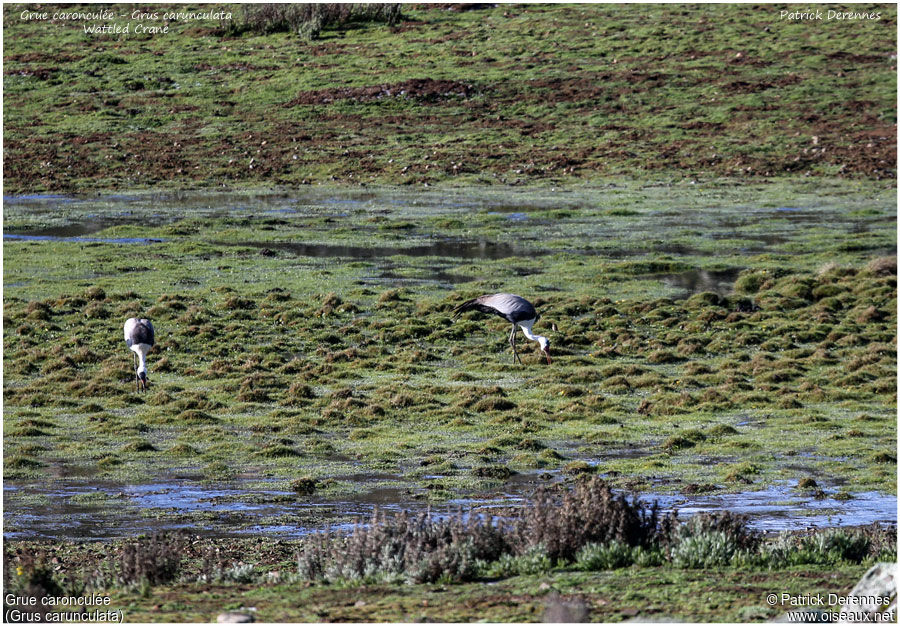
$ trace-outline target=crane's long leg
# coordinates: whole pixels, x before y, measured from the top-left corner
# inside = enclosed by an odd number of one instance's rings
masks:
[[[513,350],[513,363],[515,364],[517,360],[521,365],[521,360],[518,356],[517,352],[515,338],[516,330],[516,326],[517,325],[513,324],[509,340]]]
[[[137,355],[134,351],[133,354],[133,365],[135,370],[135,374],[136,390],[139,390],[139,380],[137,376],[137,370],[138,364],[137,359]]]

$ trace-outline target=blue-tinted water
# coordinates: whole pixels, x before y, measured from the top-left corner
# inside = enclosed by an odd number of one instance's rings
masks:
[[[523,504],[541,482],[558,480],[559,474],[542,472],[540,478],[534,474],[517,475],[496,490],[433,505],[411,498],[407,490],[384,481],[384,477],[359,477],[358,484],[370,487],[357,494],[331,499],[315,496],[296,496],[274,480],[267,489],[235,482],[214,486],[202,482],[183,480],[138,484],[73,482],[49,488],[37,483],[7,482],[4,486],[4,536],[8,538],[103,539],[156,531],[189,528],[192,533],[214,536],[230,536],[263,533],[296,538],[325,528],[350,527],[352,518],[367,519],[376,507],[390,515],[405,510],[415,512],[430,511],[435,517],[445,517],[461,510],[488,517],[505,513],[504,509]],[[645,505],[657,500],[663,512],[678,510],[680,520],[702,512],[728,511],[748,516],[750,528],[765,532],[874,524],[897,524],[897,499],[894,495],[866,492],[854,493],[849,501],[835,499],[836,490],[825,488],[823,498],[797,489],[795,483],[787,482],[759,491],[696,495],[666,495],[644,494],[637,496]]]

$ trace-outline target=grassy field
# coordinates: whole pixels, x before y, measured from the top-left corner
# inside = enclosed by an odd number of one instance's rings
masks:
[[[223,610],[255,606],[260,621],[541,620],[556,598],[583,606],[595,621],[640,618],[758,621],[784,612],[764,602],[766,592],[846,593],[875,558],[895,558],[896,546],[812,551],[804,562],[727,554],[695,568],[679,562],[671,545],[657,557],[587,571],[570,558],[533,567],[528,553],[504,568],[488,562],[459,579],[410,585],[378,579],[311,581],[299,575],[300,531],[348,522],[377,503],[414,509],[497,506],[547,484],[563,493],[589,477],[666,502],[737,502],[767,493],[776,506],[804,503],[793,525],[856,525],[896,493],[896,6],[854,5],[855,10],[881,12],[879,21],[780,21],[780,6],[503,5],[474,11],[405,4],[399,25],[357,24],[310,42],[286,33],[236,35],[217,22],[171,22],[167,36],[87,36],[78,22],[21,20],[22,5],[4,5],[4,443],[5,584],[25,596],[100,589],[130,621],[207,621]],[[506,322],[468,314],[451,324],[451,309],[466,298],[497,291],[521,293],[543,314],[534,330],[551,338],[554,362],[547,366],[533,343],[520,340],[523,366],[511,365]],[[122,579],[133,536],[177,527],[198,534],[166,576]],[[158,342],[149,359],[150,391],[138,394],[121,324],[135,314],[153,318]]]
[[[450,11],[441,6],[405,5],[399,26],[365,25],[326,33],[311,43],[288,33],[233,37],[216,21],[171,21],[168,35],[87,35],[80,22],[21,20],[23,5],[4,5],[4,181],[7,192],[268,184],[575,184],[611,175],[670,177],[734,176],[756,178],[789,175],[880,179],[896,177],[896,6],[855,4],[854,11],[879,13],[880,20],[780,20],[780,5],[665,6],[661,5],[502,5],[484,10]],[[118,25],[158,25],[162,22],[124,19]]]

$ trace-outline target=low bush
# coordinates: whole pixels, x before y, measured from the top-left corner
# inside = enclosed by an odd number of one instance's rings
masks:
[[[240,562],[227,567],[217,564],[210,567],[204,567],[204,571],[197,577],[197,582],[204,583],[225,583],[229,582],[242,583],[250,583],[255,582],[261,577],[252,564],[247,564]]]
[[[405,512],[391,519],[376,511],[369,524],[358,523],[349,535],[319,534],[307,539],[298,558],[300,577],[312,580],[391,581],[423,582],[472,580],[482,571],[494,576],[545,571],[558,561],[572,561],[583,547],[591,543],[601,546],[612,543],[629,547],[653,547],[673,532],[674,516],[660,517],[656,505],[647,509],[635,498],[615,494],[602,479],[594,477],[579,482],[573,490],[560,495],[548,489],[540,490],[529,504],[510,511],[501,519],[479,517],[471,512],[435,520],[427,513],[415,515]]]
[[[383,512],[377,510],[368,524],[358,523],[347,537],[324,532],[307,539],[298,558],[298,572],[303,579],[329,581],[389,582],[402,581],[411,583],[434,582],[459,582],[475,579],[479,570],[478,561],[494,561],[507,550],[502,530],[489,519],[483,519],[471,513],[467,515],[460,513],[449,518],[434,519],[429,512],[414,515],[405,511],[393,518],[386,518]]]
[[[703,568],[723,566],[730,564],[735,556],[741,553],[753,553],[759,542],[759,535],[748,530],[746,517],[725,511],[717,513],[701,513],[674,528],[666,539],[668,546],[668,557],[674,566],[686,568]]]
[[[543,546],[536,546],[521,555],[515,555],[504,553],[494,562],[482,562],[480,567],[482,576],[493,578],[507,578],[512,576],[541,574],[551,570],[553,566],[552,560],[547,556]]]
[[[869,556],[884,558],[880,550],[874,556],[869,552],[874,540],[869,533],[857,530],[849,531],[842,529],[829,529],[823,532],[802,536],[783,533],[772,541],[762,545],[755,560],[762,565],[775,568],[797,565],[834,565],[843,562],[859,563]],[[894,543],[893,554],[897,550]]]
[[[165,535],[153,534],[150,538],[143,537],[124,545],[119,554],[115,577],[115,582],[126,587],[163,584],[175,580],[179,572],[183,554],[184,540],[179,535]]]
[[[634,550],[640,549],[615,540],[606,544],[591,543],[580,549],[576,555],[575,562],[578,568],[588,571],[592,571],[616,569],[632,565],[635,561]]]
[[[681,539],[673,547],[670,553],[670,559],[675,566],[685,568],[708,568],[729,565],[738,549],[735,539],[722,531],[707,531],[701,533],[689,535]]]
[[[531,503],[520,510],[518,518],[511,530],[510,543],[522,552],[542,544],[551,560],[573,560],[578,550],[589,543],[604,544],[615,541],[631,546],[652,545],[657,541],[660,531],[664,532],[675,521],[673,516],[660,517],[656,503],[646,509],[635,496],[630,498],[623,494],[616,495],[604,480],[596,477],[578,482],[574,490],[565,493],[560,499],[547,489],[539,490]]]

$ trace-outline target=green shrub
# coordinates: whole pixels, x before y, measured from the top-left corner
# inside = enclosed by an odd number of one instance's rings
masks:
[[[252,564],[247,564],[240,561],[229,566],[225,566],[219,562],[212,563],[206,562],[201,573],[197,576],[196,581],[200,583],[227,583],[231,582],[244,584],[257,582],[261,579],[261,575]]]
[[[687,568],[701,568],[728,565],[739,551],[754,552],[760,538],[746,527],[746,517],[726,512],[716,513],[703,513],[696,515],[673,530],[667,538],[669,546],[669,557],[674,565]]]
[[[587,571],[594,571],[616,569],[629,566],[635,562],[634,555],[635,550],[639,549],[615,540],[606,544],[590,543],[581,548],[576,555],[575,560],[577,568]]]
[[[814,551],[826,555],[827,561],[834,564],[843,561],[855,563],[860,563],[869,551],[869,540],[865,535],[852,532],[846,532],[840,529],[832,529],[823,533],[814,535],[811,543]]]
[[[540,574],[550,571],[554,565],[551,560],[546,554],[543,546],[536,546],[522,555],[503,554],[495,561],[481,564],[481,575],[493,578],[507,578],[512,576]]]
[[[737,542],[725,532],[717,531],[707,531],[689,535],[680,539],[670,552],[670,558],[674,566],[695,569],[729,565],[738,548]]]
[[[665,559],[663,553],[658,547],[652,546],[648,547],[642,546],[635,546],[632,551],[632,555],[634,563],[642,567],[656,567],[662,565]]]
[[[763,544],[760,548],[756,557],[758,562],[773,569],[797,565],[836,565],[844,562],[859,563],[870,555],[870,550],[873,546],[873,536],[878,538],[879,532],[869,533],[862,531],[847,531],[843,529],[830,529],[810,535],[800,536],[787,533],[782,533],[773,540]],[[894,543],[892,551],[890,546],[878,546],[876,557],[883,552],[889,555],[897,551]]]

